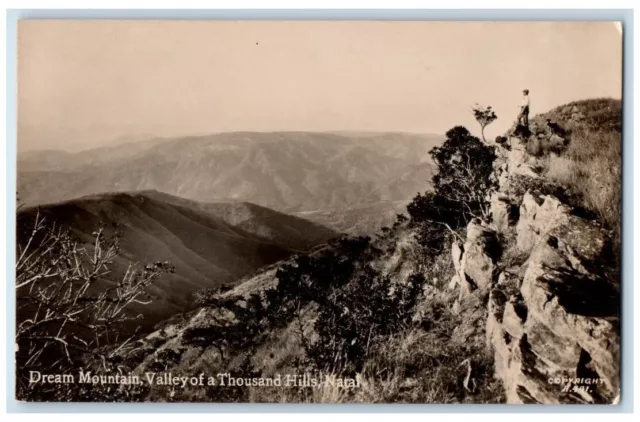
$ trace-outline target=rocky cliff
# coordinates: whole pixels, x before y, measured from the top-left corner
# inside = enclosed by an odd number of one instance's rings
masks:
[[[146,385],[138,389],[119,388],[127,400],[171,401],[429,403],[614,403],[619,399],[620,374],[618,230],[610,223],[620,219],[613,195],[604,197],[612,210],[597,208],[587,194],[600,192],[591,185],[581,191],[548,172],[552,163],[574,166],[561,176],[574,176],[578,167],[582,173],[571,181],[576,188],[582,180],[596,179],[604,148],[611,139],[609,154],[612,169],[618,162],[614,141],[619,142],[619,126],[605,124],[619,119],[620,112],[614,101],[588,100],[560,107],[534,119],[529,128],[515,128],[508,137],[499,137],[491,148],[460,126],[451,130],[442,148],[433,195],[419,195],[406,207],[410,217],[398,215],[393,226],[384,228],[373,237],[339,238],[302,255],[263,268],[227,291],[203,291],[195,297],[199,310],[173,317],[156,327],[156,331],[119,348],[114,358],[119,371],[134,373],[225,374],[248,378],[313,373],[354,377],[361,387],[345,391],[330,385],[301,389],[229,388],[218,386],[175,388],[165,385]],[[441,195],[448,188],[468,187],[475,179],[454,172],[442,175],[457,164],[462,153],[468,158],[483,157],[468,168],[481,168],[481,182],[472,187],[472,193],[482,192],[473,211],[453,220],[439,209],[448,205]],[[620,178],[615,171],[607,175],[612,193],[619,188]],[[84,398],[104,392],[82,391]],[[457,211],[449,206],[447,214]]]
[[[455,272],[449,288],[459,288],[459,302],[479,297],[486,306],[486,333],[487,345],[495,356],[495,375],[504,385],[507,403],[611,403],[618,400],[620,387],[619,288],[615,264],[609,262],[614,248],[610,232],[580,209],[570,205],[561,188],[540,175],[540,160],[527,153],[527,144],[535,138],[566,145],[568,139],[534,124],[530,130],[497,139],[495,173],[499,188],[489,197],[491,216],[484,221],[476,218],[467,225],[465,242],[454,242],[451,251]]]

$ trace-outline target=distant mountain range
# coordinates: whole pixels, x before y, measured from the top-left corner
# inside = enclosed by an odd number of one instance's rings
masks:
[[[246,201],[288,213],[322,210],[343,210],[405,200],[428,188],[433,169],[428,151],[443,140],[443,136],[400,133],[333,132],[276,132],[270,133],[234,132],[203,136],[167,139],[163,138],[73,153],[58,151],[31,151],[18,156],[18,190],[20,201],[30,205],[52,203],[102,192],[135,191],[155,189],[169,194],[204,202],[221,201]]]
[[[145,307],[145,319],[141,325],[149,325],[176,313],[185,311],[193,306],[192,293],[204,288],[230,284],[264,266],[286,258],[296,252],[305,251],[337,235],[334,231],[300,218],[288,215],[249,203],[201,203],[151,191],[144,192],[100,194],[40,207],[40,213],[51,222],[69,227],[74,235],[85,242],[90,242],[97,227],[102,224],[111,227],[117,223],[122,231],[121,254],[115,264],[116,270],[123,271],[130,262],[148,263],[158,261],[170,261],[176,268],[175,274],[164,276],[150,289],[152,304]],[[18,213],[18,240],[23,242],[37,209],[28,207]],[[108,284],[114,280],[104,280]]]
[[[368,234],[393,223],[396,214],[404,212],[409,198],[429,188],[433,167],[428,151],[443,140],[440,136],[391,133],[234,132],[205,136],[168,139],[162,138],[72,153],[58,150],[25,152],[18,156],[18,197],[23,206],[18,215],[18,241],[38,209],[51,221],[70,227],[73,234],[85,242],[92,241],[92,234],[99,225],[119,226],[123,232],[121,244],[122,253],[114,267],[122,273],[130,262],[170,261],[176,268],[175,274],[163,277],[151,290],[152,304],[145,307],[141,325],[148,328],[158,321],[193,307],[193,293],[204,288],[234,284],[264,267],[322,244],[339,233]]]

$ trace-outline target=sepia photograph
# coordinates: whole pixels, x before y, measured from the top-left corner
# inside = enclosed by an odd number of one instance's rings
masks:
[[[21,19],[17,28],[17,182],[15,278],[15,399],[22,402],[97,402],[527,404],[619,404],[621,395],[622,100],[623,26],[619,21],[338,21]]]

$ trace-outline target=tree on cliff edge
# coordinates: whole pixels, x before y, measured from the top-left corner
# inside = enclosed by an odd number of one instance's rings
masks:
[[[487,126],[497,119],[497,115],[491,106],[484,107],[477,104],[471,108],[475,118],[481,126],[481,133],[483,141],[487,142],[484,135],[484,131]]]
[[[494,148],[486,145],[478,138],[471,135],[467,129],[461,126],[456,126],[446,133],[446,140],[441,146],[432,148],[430,154],[439,169],[433,178],[434,191],[418,194],[407,208],[410,215],[414,221],[428,221],[443,224],[453,229],[464,226],[474,217],[487,218],[489,213],[488,204],[488,196],[491,190],[495,188],[495,183],[491,178],[493,170],[493,163],[496,157]]]

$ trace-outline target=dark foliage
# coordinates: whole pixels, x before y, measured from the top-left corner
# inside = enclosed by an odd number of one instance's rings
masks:
[[[493,165],[496,155],[493,147],[489,147],[482,143],[478,138],[471,135],[465,127],[457,126],[446,133],[447,139],[442,146],[433,148],[430,153],[439,168],[433,178],[434,189],[436,196],[442,198],[441,203],[450,211],[462,213],[462,218],[468,221],[474,217],[486,214],[486,196],[490,189],[494,187],[490,177],[493,171]]]
[[[200,304],[214,309],[220,315],[212,325],[205,327],[196,327],[185,330],[182,340],[187,344],[218,349],[223,359],[231,357],[230,351],[245,352],[258,344],[267,333],[296,321],[301,322],[303,309],[315,304],[318,314],[313,326],[316,335],[313,341],[305,337],[304,330],[300,327],[298,334],[306,354],[297,364],[306,368],[353,374],[362,369],[368,351],[377,340],[398,332],[410,320],[419,297],[424,280],[423,276],[415,275],[402,285],[394,284],[369,264],[383,253],[372,245],[369,237],[343,238],[333,241],[331,247],[319,253],[297,256],[292,263],[284,265],[276,271],[278,282],[275,287],[264,291],[261,295],[255,294],[247,298],[205,292],[199,296]]]
[[[204,327],[190,327],[183,332],[182,339],[186,344],[204,347],[213,347],[218,350],[222,359],[225,359],[225,350],[240,350],[253,348],[259,341],[266,328],[268,312],[259,294],[255,293],[246,298],[238,296],[227,297],[211,295],[202,300],[201,306],[209,307],[217,310],[218,314],[212,316],[212,324]]]
[[[68,374],[94,361],[102,362],[104,367],[114,359],[119,344],[126,344],[136,335],[139,317],[131,308],[136,305],[147,305],[151,299],[149,287],[163,275],[174,271],[174,267],[168,262],[157,261],[146,265],[129,265],[123,273],[116,270],[115,260],[121,255],[119,230],[117,224],[110,228],[102,224],[92,234],[91,242],[86,242],[72,234],[69,228],[49,222],[37,210],[32,221],[22,222],[21,231],[23,238],[17,245],[16,276],[16,300],[17,306],[15,342],[16,346],[16,396],[23,400],[70,400],[82,391],[77,385],[61,389],[55,386],[30,382],[30,371],[63,373]]]
[[[330,303],[322,308],[315,324],[315,330],[319,339],[309,347],[308,356],[318,368],[339,372],[354,373],[361,370],[372,347],[382,339],[400,331],[410,321],[424,282],[424,277],[419,274],[412,275],[406,284],[394,286],[389,279],[375,272],[371,267],[368,267],[345,288],[335,292]]]
[[[430,153],[439,168],[433,178],[433,190],[417,195],[407,207],[413,224],[422,227],[421,243],[425,246],[438,251],[447,235],[454,234],[457,229],[466,225],[473,217],[488,217],[488,195],[495,187],[495,183],[492,179],[493,165],[496,155],[493,147],[487,146],[476,137],[472,136],[466,128],[457,125],[446,133],[447,138],[442,146],[433,148]]]

